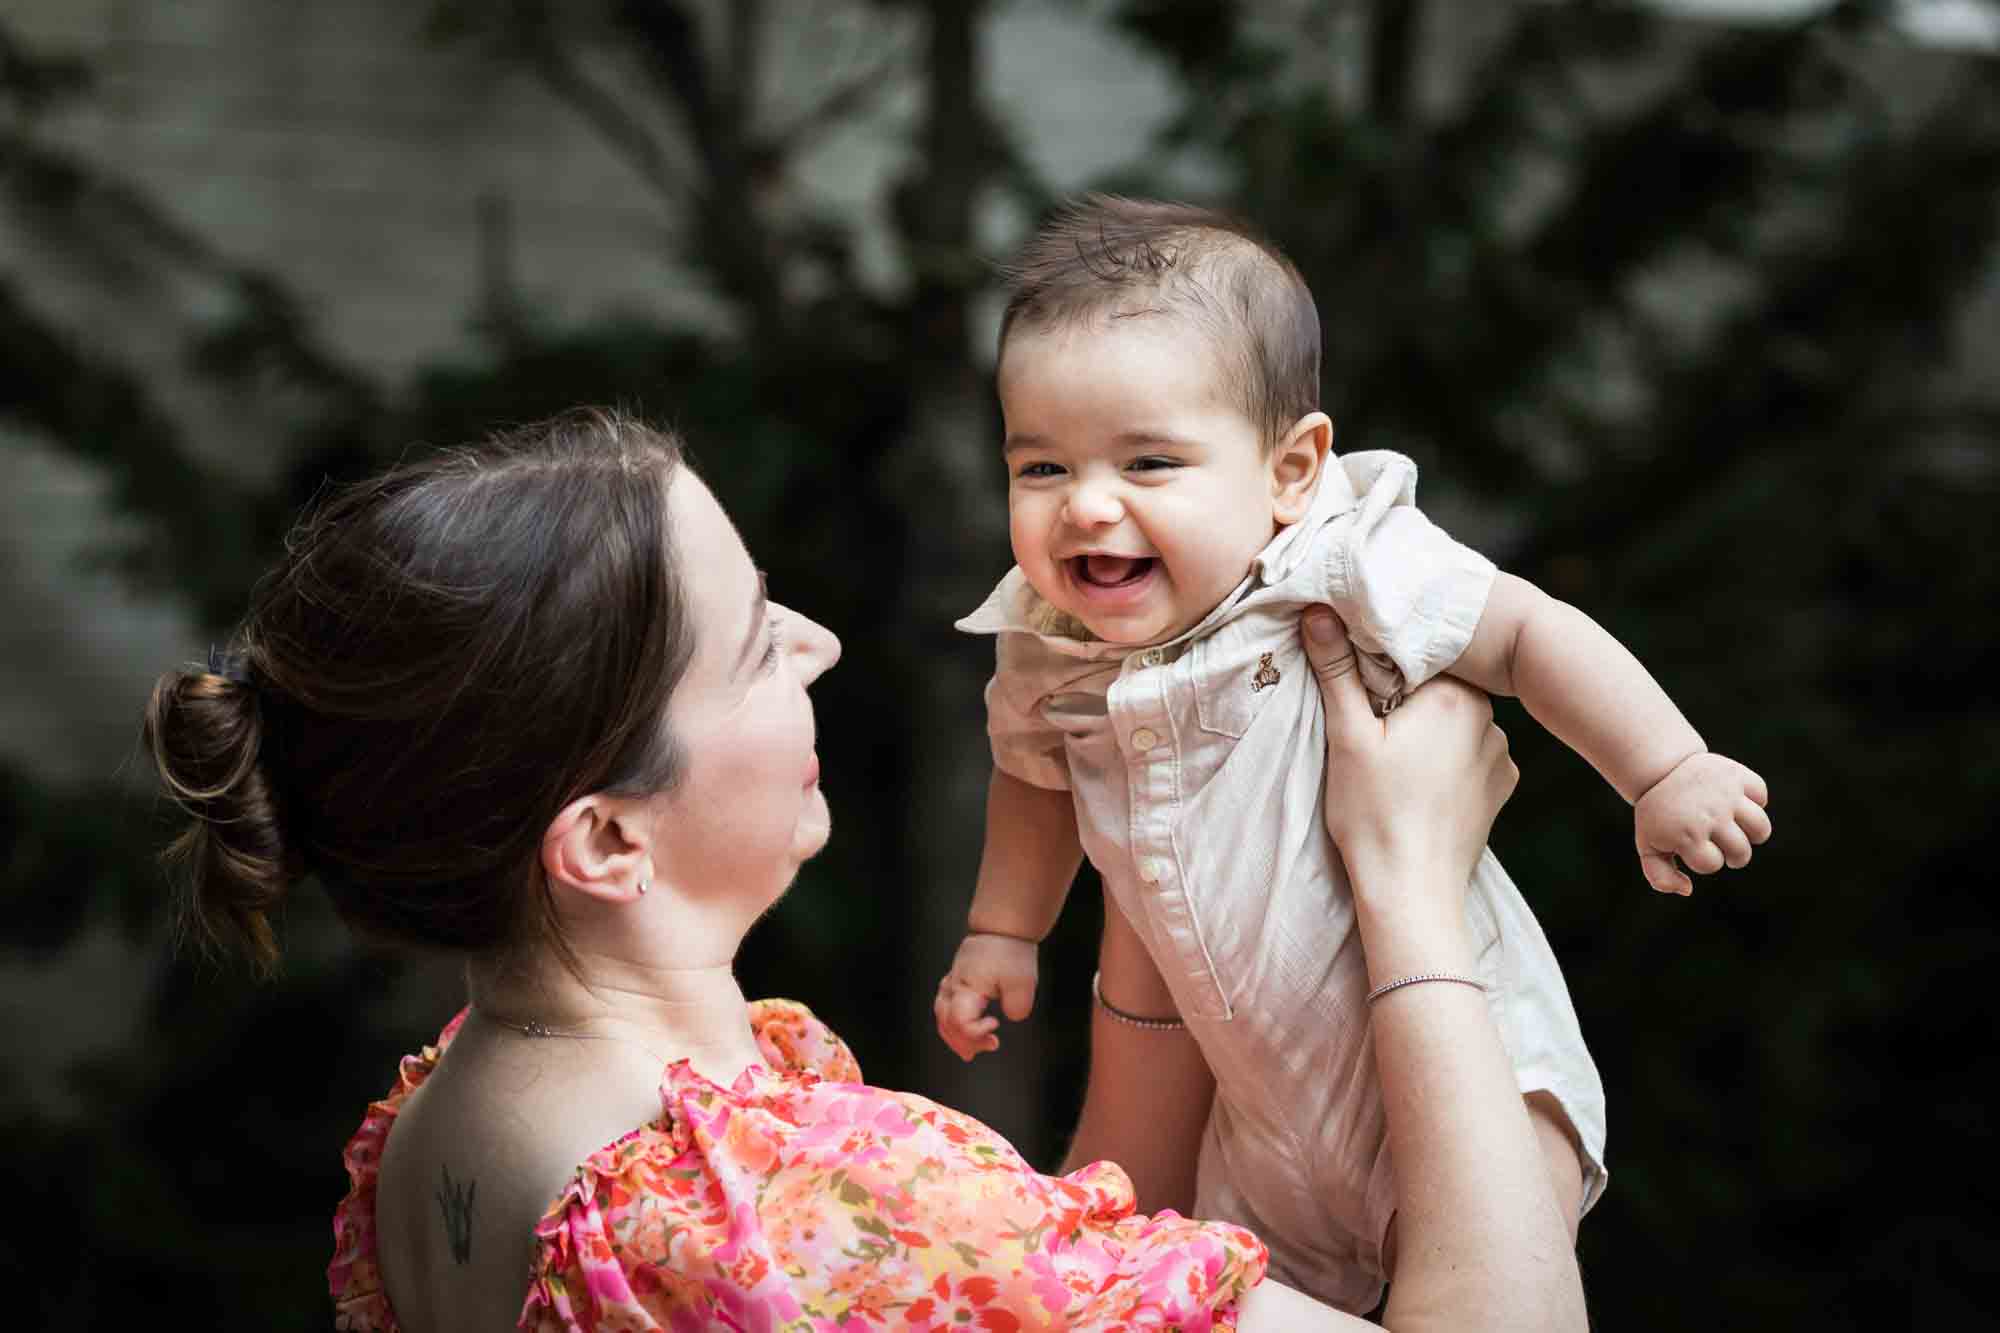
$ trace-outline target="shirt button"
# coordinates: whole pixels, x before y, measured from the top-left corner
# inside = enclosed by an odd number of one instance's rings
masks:
[[[1147,858],[1141,861],[1139,868],[1142,879],[1147,883],[1156,884],[1160,881],[1164,873],[1164,867],[1158,859],[1152,858]]]
[[[1135,730],[1131,735],[1131,741],[1134,747],[1140,750],[1150,750],[1159,744],[1160,738],[1156,732],[1149,728],[1142,727]]]

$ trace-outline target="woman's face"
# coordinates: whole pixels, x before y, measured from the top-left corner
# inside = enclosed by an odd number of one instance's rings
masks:
[[[687,765],[679,783],[656,799],[655,875],[690,900],[758,898],[751,908],[760,912],[788,888],[801,864],[824,847],[831,823],[820,787],[814,716],[805,688],[839,658],[839,640],[820,625],[766,598],[762,578],[732,524],[708,488],[691,472],[683,469],[670,484],[669,506],[695,639],[695,653],[669,707],[670,726],[684,748]]]

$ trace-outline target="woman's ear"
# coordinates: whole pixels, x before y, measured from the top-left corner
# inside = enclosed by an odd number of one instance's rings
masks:
[[[1281,525],[1288,525],[1304,517],[1308,511],[1322,470],[1329,456],[1333,429],[1330,419],[1324,412],[1314,411],[1296,422],[1273,449],[1271,458],[1274,516]]]
[[[597,793],[580,798],[562,809],[551,822],[541,844],[541,863],[552,884],[605,901],[624,902],[646,893],[652,874],[649,839],[637,812],[615,798]]]

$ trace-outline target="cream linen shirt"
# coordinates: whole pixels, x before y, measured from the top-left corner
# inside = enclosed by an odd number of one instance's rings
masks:
[[[1478,625],[1495,567],[1436,527],[1414,506],[1415,464],[1398,454],[1371,451],[1329,460],[1308,516],[1274,536],[1238,587],[1193,629],[1155,646],[1103,644],[1039,598],[1016,567],[959,629],[996,635],[997,670],[985,693],[995,765],[1035,786],[1072,790],[1081,842],[1110,896],[1146,944],[1218,1083],[1201,1150],[1196,1215],[1247,1225],[1271,1248],[1272,1275],[1346,1311],[1367,1311],[1382,1293],[1382,1243],[1396,1204],[1365,1003],[1367,980],[1348,882],[1320,817],[1326,744],[1321,699],[1297,632],[1302,605],[1329,603],[1349,628],[1369,692],[1383,709],[1457,660]],[[1476,868],[1467,907],[1490,1004],[1523,1091],[1553,1094],[1581,1143],[1588,1209],[1606,1183],[1604,1095],[1554,956],[1527,905],[1489,850]]]

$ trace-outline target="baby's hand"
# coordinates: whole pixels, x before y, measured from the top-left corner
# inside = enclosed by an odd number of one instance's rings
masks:
[[[971,933],[961,942],[952,967],[941,982],[933,1009],[941,1037],[962,1060],[970,1061],[976,1054],[998,1049],[998,1017],[984,1013],[989,1001],[998,1000],[1008,1019],[1019,1022],[1031,1013],[1037,980],[1037,945],[1034,941],[999,934]]]
[[[1687,896],[1693,885],[1680,866],[1701,874],[1713,874],[1725,865],[1737,869],[1750,862],[1753,846],[1767,841],[1773,827],[1765,811],[1768,797],[1764,780],[1742,764],[1718,754],[1704,752],[1689,756],[1641,797],[1634,806],[1637,849],[1645,878],[1655,890]]]

